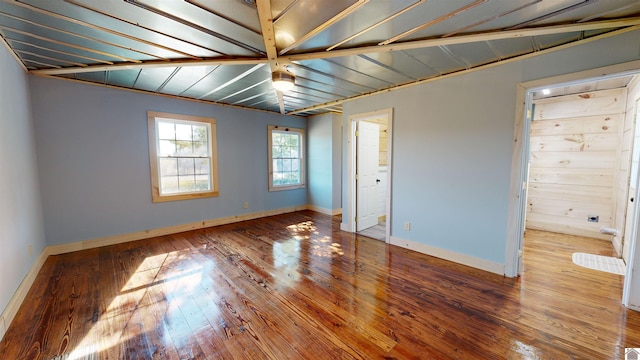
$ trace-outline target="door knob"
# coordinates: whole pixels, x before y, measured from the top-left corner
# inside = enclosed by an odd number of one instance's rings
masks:
[[[380,183],[381,180],[380,179],[376,179],[376,183]]]

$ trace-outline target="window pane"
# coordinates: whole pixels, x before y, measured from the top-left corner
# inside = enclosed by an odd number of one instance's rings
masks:
[[[175,125],[176,129],[176,140],[187,140],[191,141],[193,139],[192,134],[192,126],[188,124],[177,124]]]
[[[195,159],[195,174],[200,175],[208,175],[210,172],[210,160],[207,158],[201,158],[203,159],[198,158],[200,159]]]
[[[290,172],[291,170],[291,160],[289,159],[284,159],[286,160],[282,160],[282,171]]]
[[[158,122],[158,138],[161,139],[171,139],[171,140],[175,139],[175,131],[174,124],[169,122]]]
[[[173,140],[160,140],[159,143],[159,155],[164,155],[162,156],[171,155],[175,155],[176,153],[175,141]]]
[[[291,159],[291,163],[292,171],[298,172],[299,170],[300,172],[300,160],[298,159],[293,159],[292,161]]]
[[[179,188],[181,192],[192,192],[196,190],[196,185],[194,176],[190,175],[192,176],[179,176]]]
[[[281,185],[282,183],[282,174],[280,173],[274,173],[273,176],[273,184],[276,185]]]
[[[178,174],[177,159],[173,158],[161,158],[160,161],[160,176],[176,175]]]
[[[282,148],[279,146],[274,146],[272,150],[272,158],[276,159],[277,158],[281,158],[282,156]]]
[[[209,175],[196,175],[195,178],[195,187],[197,191],[201,191],[210,190],[210,180]]]
[[[192,125],[193,131],[193,139],[194,141],[203,142],[207,143],[207,138],[208,134],[207,130],[207,126]]]
[[[288,145],[291,146],[296,146],[298,145],[298,141],[299,137],[297,134],[290,134],[288,138]]]
[[[176,146],[177,154],[180,155],[192,155],[193,153],[192,146],[192,142],[190,141],[176,141]]]
[[[166,194],[175,193],[179,192],[178,180],[178,176],[163,176],[160,178],[161,184],[161,189],[160,190],[161,194]]]
[[[195,172],[195,162],[193,158],[181,158],[179,159],[178,160],[178,174],[182,176],[183,175],[193,175]]]
[[[206,142],[207,141],[203,142],[197,141],[199,142],[193,142],[193,154],[199,156],[207,156],[208,154],[208,147]]]
[[[282,139],[280,134],[275,132],[272,135],[272,145],[274,146],[278,146],[282,144],[281,138]]]

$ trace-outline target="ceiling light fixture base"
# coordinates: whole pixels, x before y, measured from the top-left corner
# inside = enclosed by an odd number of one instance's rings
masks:
[[[283,71],[276,71],[272,73],[272,84],[276,90],[284,92],[293,89],[295,82],[295,77],[293,74]]]

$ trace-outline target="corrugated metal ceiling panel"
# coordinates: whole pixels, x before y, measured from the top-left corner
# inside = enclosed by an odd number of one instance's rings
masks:
[[[31,73],[56,76],[90,82],[269,111],[309,115],[329,111],[340,111],[340,104],[347,99],[470,69],[567,44],[577,44],[585,39],[617,31],[628,31],[640,26],[640,2],[636,0],[462,0],[437,1],[415,0],[336,0],[324,2],[313,0],[135,0],[114,1],[92,0],[0,0],[0,35]],[[272,71],[291,72],[297,76],[295,89],[280,96],[270,84]]]

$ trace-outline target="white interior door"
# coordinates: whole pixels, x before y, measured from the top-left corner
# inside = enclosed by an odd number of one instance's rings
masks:
[[[357,128],[358,136],[356,136],[357,148],[356,158],[357,166],[357,187],[356,192],[357,204],[356,217],[357,215],[356,231],[360,231],[378,224],[378,215],[376,210],[378,190],[377,185],[379,161],[379,125],[377,124],[364,121],[357,121]]]

